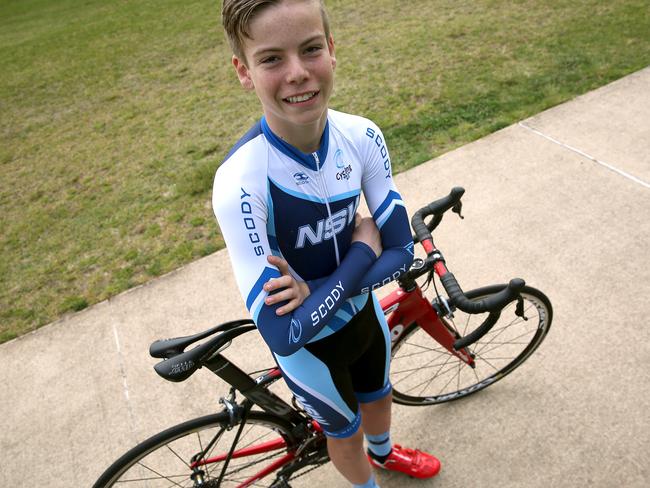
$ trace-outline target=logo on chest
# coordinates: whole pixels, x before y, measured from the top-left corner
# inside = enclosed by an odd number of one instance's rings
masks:
[[[312,246],[333,238],[354,221],[356,206],[358,203],[358,197],[353,202],[335,213],[329,218],[320,219],[316,223],[315,227],[309,224],[302,225],[298,229],[295,249],[302,249],[308,241]]]
[[[302,172],[298,172],[293,174],[293,177],[297,185],[301,185],[305,184],[309,182],[309,176]]]
[[[349,180],[352,169],[352,164],[346,164],[343,158],[343,153],[341,149],[337,149],[334,155],[334,161],[336,166],[340,171],[336,173],[336,179],[340,181],[341,180]]]

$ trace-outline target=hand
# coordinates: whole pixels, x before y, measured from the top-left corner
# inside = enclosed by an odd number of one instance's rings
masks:
[[[375,253],[377,257],[382,254],[382,248],[381,237],[378,228],[377,228],[373,219],[369,217],[362,218],[357,212],[355,219],[355,228],[352,235],[352,242],[358,241],[363,242],[369,246]]]
[[[265,305],[272,305],[281,302],[288,302],[276,310],[276,314],[280,316],[290,313],[301,305],[306,298],[311,294],[308,285],[304,282],[299,282],[289,273],[289,269],[287,261],[277,256],[272,255],[267,257],[267,261],[272,265],[277,267],[282,275],[281,277],[270,280],[264,284],[264,290],[269,293],[275,290],[283,290],[268,296],[265,300]]]

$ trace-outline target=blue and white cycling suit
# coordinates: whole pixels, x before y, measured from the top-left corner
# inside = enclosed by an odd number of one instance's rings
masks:
[[[391,388],[388,378],[390,339],[386,323],[378,302],[371,290],[389,282],[408,270],[413,258],[413,245],[404,204],[393,182],[389,155],[381,132],[375,124],[364,118],[329,110],[327,123],[317,152],[306,154],[287,144],[272,132],[264,118],[249,130],[230,152],[214,178],[213,207],[226,243],[239,288],[259,331],[272,352],[289,387],[305,408],[321,424],[328,436],[347,437],[356,431],[360,421],[358,402],[374,401],[388,394]],[[281,256],[289,263],[291,275],[308,284],[311,294],[293,313],[278,317],[275,312],[281,304],[266,306],[263,283],[282,274],[266,261],[269,254]],[[379,259],[365,242],[351,242],[356,211],[362,191],[381,235],[383,251]]]

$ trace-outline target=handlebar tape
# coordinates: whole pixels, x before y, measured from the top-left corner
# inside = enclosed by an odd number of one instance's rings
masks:
[[[486,334],[487,334],[500,318],[501,311],[496,311],[490,313],[487,319],[482,324],[469,334],[455,341],[453,345],[455,350],[460,350],[476,342]]]
[[[490,312],[489,316],[482,324],[469,334],[457,340],[453,346],[455,350],[461,349],[477,341],[490,331],[500,317],[501,310],[509,303],[517,298],[520,292],[525,285],[525,281],[518,278],[512,279],[506,287],[502,290],[481,300],[475,301],[469,300],[465,295],[453,274],[448,272],[440,278],[446,291],[448,292],[451,302],[458,308],[466,313],[475,314],[486,312]]]
[[[415,232],[416,237],[419,242],[432,239],[431,232],[440,221],[443,213],[453,207],[460,199],[466,190],[460,187],[454,187],[451,191],[449,195],[441,199],[435,201],[415,212],[411,219],[411,224]],[[429,229],[424,222],[424,218],[430,215],[434,215],[436,224]]]
[[[503,309],[509,302],[515,300],[525,285],[525,281],[518,278],[512,279],[507,286],[502,290],[481,300],[475,301],[469,300],[465,295],[453,274],[449,272],[440,278],[440,279],[452,302],[461,310],[470,314],[477,314],[485,312],[492,312]]]

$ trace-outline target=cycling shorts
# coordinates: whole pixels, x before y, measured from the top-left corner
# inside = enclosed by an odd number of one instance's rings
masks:
[[[382,310],[374,293],[369,293],[365,304],[346,326],[323,339],[307,344],[290,356],[274,355],[289,388],[303,407],[322,427],[327,436],[342,438],[349,437],[358,430],[361,418],[358,403],[368,403],[381,399],[391,392],[389,377],[390,355],[390,333]]]

